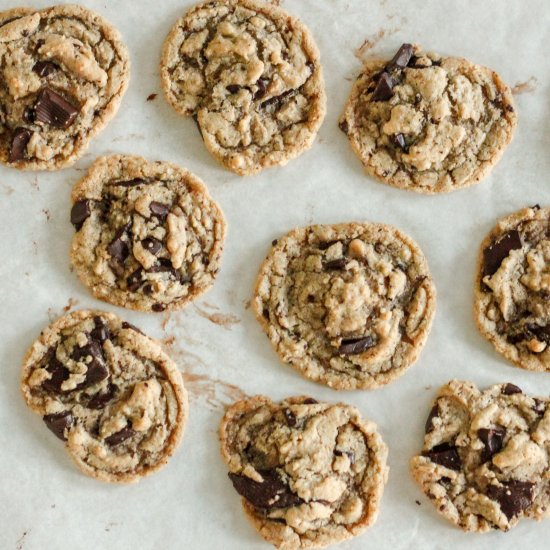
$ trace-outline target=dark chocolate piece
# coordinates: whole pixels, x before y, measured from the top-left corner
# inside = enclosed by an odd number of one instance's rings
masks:
[[[509,255],[510,251],[521,248],[522,246],[521,240],[519,232],[515,230],[511,230],[505,234],[498,240],[487,247],[483,252],[483,276],[492,276],[499,268],[505,258]]]
[[[507,383],[507,384],[503,386],[502,390],[501,390],[504,395],[510,395],[518,393],[522,393],[522,389],[517,386],[513,384],[509,383]]]
[[[77,231],[80,230],[84,222],[91,214],[91,200],[84,199],[76,202],[71,209],[70,218],[71,223],[73,224]]]
[[[433,420],[434,418],[439,416],[439,407],[437,403],[432,407],[425,424],[425,432],[426,434],[431,432],[434,428],[433,424]]]
[[[379,77],[375,88],[371,98],[373,102],[374,101],[386,101],[390,99],[394,94],[393,89],[396,83],[393,77],[387,72],[383,72]]]
[[[54,62],[50,61],[37,61],[34,66],[32,70],[41,77],[46,77],[56,71],[59,67]]]
[[[422,455],[429,458],[433,462],[452,470],[459,471],[461,467],[462,463],[456,447],[448,443],[443,443],[434,447],[428,451],[424,451]]]
[[[119,431],[107,437],[104,441],[110,446],[116,446],[135,435],[136,432],[129,426],[126,427]]]
[[[155,216],[162,219],[166,218],[170,210],[168,205],[158,202],[152,201],[149,206],[151,213]]]
[[[74,419],[70,411],[66,411],[64,412],[46,415],[42,418],[49,430],[56,435],[59,439],[66,441],[67,439],[65,436],[65,430],[70,428],[74,424]]]
[[[407,67],[412,57],[414,52],[414,47],[410,44],[406,43],[401,46],[392,59],[386,67],[386,71],[392,71],[400,69]]]
[[[334,260],[326,262],[323,265],[324,269],[329,270],[341,270],[345,268],[348,262],[349,261],[345,258],[341,258],[341,259]]]
[[[360,338],[342,339],[338,352],[343,355],[355,355],[360,354],[367,350],[375,345],[374,339],[369,335]]]
[[[501,426],[497,426],[494,428],[489,429],[485,428],[478,429],[478,436],[485,446],[481,453],[481,461],[484,463],[491,459],[494,454],[498,453],[502,449],[504,438],[506,434],[506,429]]]
[[[21,160],[25,158],[26,148],[28,143],[32,136],[33,132],[27,128],[19,127],[14,130],[12,139],[8,162],[12,163]]]
[[[521,512],[527,509],[532,503],[534,498],[533,491],[535,484],[523,481],[513,480],[502,485],[503,486],[489,485],[486,493],[489,498],[498,502],[502,511],[506,516],[510,520]]]
[[[58,128],[68,128],[75,120],[79,112],[79,108],[68,101],[62,96],[48,88],[44,88],[39,94],[34,107],[35,111],[35,121],[38,122],[51,125]]]
[[[162,250],[162,242],[154,237],[149,237],[142,240],[141,243],[144,249],[151,253],[151,254],[156,255]]]

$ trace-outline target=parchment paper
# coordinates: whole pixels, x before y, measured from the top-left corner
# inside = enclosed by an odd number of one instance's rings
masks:
[[[1,360],[0,393],[0,549],[217,549],[270,548],[246,521],[219,454],[217,428],[224,405],[241,396],[264,393],[276,399],[295,394],[308,394],[320,400],[351,402],[376,423],[389,447],[390,476],[377,523],[362,536],[339,547],[345,549],[549,548],[550,522],[523,521],[509,533],[463,534],[440,517],[409,476],[408,461],[421,447],[425,420],[437,387],[454,377],[473,380],[482,387],[507,380],[536,395],[550,393],[550,374],[536,374],[514,368],[501,359],[475,329],[472,317],[473,278],[479,244],[499,216],[531,204],[550,205],[550,154],[549,80],[550,5],[547,0],[379,0],[282,0],[282,6],[305,21],[320,47],[328,92],[328,116],[312,149],[286,166],[243,179],[219,167],[204,148],[193,121],[177,116],[161,95],[158,66],[162,41],[177,18],[193,3],[187,0],[134,0],[104,1],[86,0],[81,3],[102,13],[123,33],[132,57],[131,83],[118,114],[75,167],[54,173],[26,173],[0,168],[0,271]],[[432,332],[418,363],[390,386],[369,392],[337,392],[308,381],[279,360],[247,307],[257,270],[273,239],[298,225],[368,219],[396,225],[416,239],[427,256],[438,290],[438,309]],[[109,486],[80,474],[57,439],[25,405],[19,391],[20,363],[25,351],[46,324],[65,310],[90,307],[111,310],[162,341],[185,373],[191,396],[190,418],[182,446],[164,470],[132,486]],[[212,290],[194,306],[170,315],[136,313],[108,306],[92,298],[69,269],[68,250],[73,231],[69,221],[69,191],[97,155],[109,153],[130,153],[179,163],[203,178],[225,212],[230,227],[221,272]],[[427,49],[462,56],[497,70],[515,88],[520,120],[515,139],[491,175],[479,185],[444,196],[426,197],[391,188],[367,178],[336,122],[361,64],[354,53],[367,40],[359,54],[391,56],[402,42],[418,42]],[[28,4],[18,0],[1,0],[0,9]],[[42,8],[50,2],[37,0],[31,3]]]

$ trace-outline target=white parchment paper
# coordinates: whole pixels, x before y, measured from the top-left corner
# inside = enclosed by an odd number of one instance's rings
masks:
[[[328,94],[328,114],[313,149],[285,166],[245,179],[221,169],[207,153],[192,120],[178,117],[161,96],[158,66],[162,41],[177,18],[193,3],[188,0],[83,0],[83,4],[102,13],[122,32],[132,55],[131,83],[118,114],[75,167],[55,173],[25,173],[0,167],[0,342],[0,549],[218,549],[269,548],[246,521],[218,452],[217,427],[225,404],[244,394],[264,393],[276,399],[295,394],[309,394],[320,400],[351,402],[376,423],[389,447],[390,476],[377,523],[362,536],[339,546],[343,549],[549,548],[550,522],[522,521],[511,533],[464,534],[440,518],[409,476],[408,461],[421,447],[424,423],[437,387],[453,377],[471,379],[481,386],[509,381],[536,395],[550,393],[550,375],[517,370],[502,360],[476,331],[472,318],[473,278],[479,243],[498,217],[531,204],[550,205],[550,120],[549,83],[550,3],[546,0],[281,0],[281,6],[305,20],[320,47]],[[438,309],[432,333],[418,363],[391,385],[371,392],[337,392],[305,380],[292,369],[281,364],[247,306],[258,267],[273,240],[295,226],[365,219],[395,224],[416,239],[427,256],[438,290]],[[46,324],[67,309],[91,307],[111,310],[162,341],[184,372],[191,395],[190,417],[182,446],[165,469],[133,486],[110,486],[89,478],[78,472],[60,443],[26,407],[18,389],[22,355]],[[515,139],[490,177],[477,186],[443,196],[421,196],[381,185],[366,177],[336,123],[361,63],[353,53],[366,40],[362,55],[392,55],[402,42],[417,42],[436,52],[463,56],[497,70],[515,89],[520,120]],[[201,176],[221,205],[230,224],[222,269],[212,290],[195,305],[170,315],[140,314],[109,306],[93,299],[69,269],[68,250],[73,231],[69,220],[70,190],[96,156],[108,153],[130,153],[179,163]],[[0,10],[27,4],[27,0],[0,0]],[[41,8],[51,2],[36,0],[32,4]]]

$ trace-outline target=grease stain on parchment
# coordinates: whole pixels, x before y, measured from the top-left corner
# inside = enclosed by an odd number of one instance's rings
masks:
[[[54,321],[62,315],[67,313],[72,310],[74,306],[78,304],[78,300],[74,298],[69,298],[67,304],[62,308],[61,312],[58,311],[50,306],[47,311],[47,315],[50,322]]]
[[[518,95],[526,93],[530,93],[534,92],[537,88],[539,84],[538,79],[532,75],[527,81],[521,82],[517,82],[512,88],[512,95]]]
[[[233,314],[227,314],[219,312],[219,308],[208,303],[204,302],[202,308],[195,304],[193,306],[196,312],[202,317],[207,319],[211,322],[222,327],[227,330],[231,330],[232,326],[241,322],[241,319],[237,316]],[[203,307],[205,307],[214,311],[208,311]]]
[[[25,544],[25,540],[27,536],[30,532],[31,530],[29,529],[25,531],[24,531],[20,538],[17,540],[16,545],[16,550],[23,550]]]
[[[406,22],[405,18],[401,17],[397,26],[390,28],[381,28],[373,35],[367,37],[359,47],[354,50],[354,54],[360,61],[364,62],[368,53],[380,43],[383,39],[398,33]]]

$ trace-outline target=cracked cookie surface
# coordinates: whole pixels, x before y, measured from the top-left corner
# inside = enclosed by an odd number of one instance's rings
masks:
[[[511,90],[494,71],[457,57],[443,57],[436,54],[422,52],[416,45],[404,44],[391,61],[368,60],[354,85],[340,122],[340,127],[347,135],[353,149],[362,162],[367,173],[381,181],[396,187],[428,194],[447,192],[479,182],[499,159],[512,138],[517,121]]]
[[[129,56],[119,34],[108,22],[96,13],[75,5],[60,5],[40,10],[17,8],[0,13],[0,56],[2,60],[0,84],[0,162],[19,169],[52,170],[70,165],[82,155],[92,137],[98,133],[116,113],[129,79]]]
[[[257,318],[280,357],[307,377],[337,389],[365,389],[381,386],[400,376],[417,358],[427,338],[435,312],[436,293],[425,258],[414,241],[393,227],[374,223],[347,223],[335,225],[319,225],[296,229],[276,241],[260,270],[252,303]]]
[[[550,514],[550,473],[548,460],[550,449],[550,398],[533,398],[523,393],[520,388],[510,383],[493,386],[482,392],[473,383],[453,380],[441,388],[426,423],[426,432],[422,453],[411,460],[412,475],[443,516],[463,530],[483,532],[493,529],[508,530],[516,525],[521,518],[528,517],[539,520]]]
[[[164,353],[159,343],[143,334],[139,329],[110,313],[82,310],[65,315],[46,328],[26,354],[23,365],[22,390],[28,406],[42,417],[47,427],[64,443],[69,454],[83,472],[102,481],[115,482],[134,482],[165,465],[181,440],[187,415],[187,394],[184,388],[182,377],[173,361]]]
[[[285,164],[311,146],[325,115],[326,101],[318,50],[307,28],[299,21],[275,6],[251,0],[229,0],[207,2],[194,7],[176,23],[165,41],[161,63],[161,76],[166,99],[178,113],[195,118],[206,147],[213,156],[227,168],[241,175],[256,173],[266,167]]]
[[[307,397],[295,397],[276,403],[265,397],[257,396],[237,403],[228,409],[222,421],[220,431],[222,455],[229,468],[229,477],[235,489],[242,497],[242,504],[246,514],[263,537],[277,547],[285,550],[322,547],[359,535],[376,520],[388,472],[386,464],[387,448],[372,422],[362,419],[357,408],[344,404],[326,404]]]
[[[537,206],[517,212],[501,219],[482,243],[479,257],[476,283],[474,312],[477,325],[482,334],[492,343],[498,352],[519,367],[537,371],[550,371],[550,209]]]
[[[72,195],[71,221],[76,228],[71,250],[71,261],[79,277],[97,298],[126,308],[157,312],[180,308],[207,290],[213,283],[220,266],[225,234],[225,223],[222,212],[212,199],[203,183],[194,175],[182,168],[165,162],[150,162],[140,157],[117,155],[97,159],[85,177],[75,185]]]

